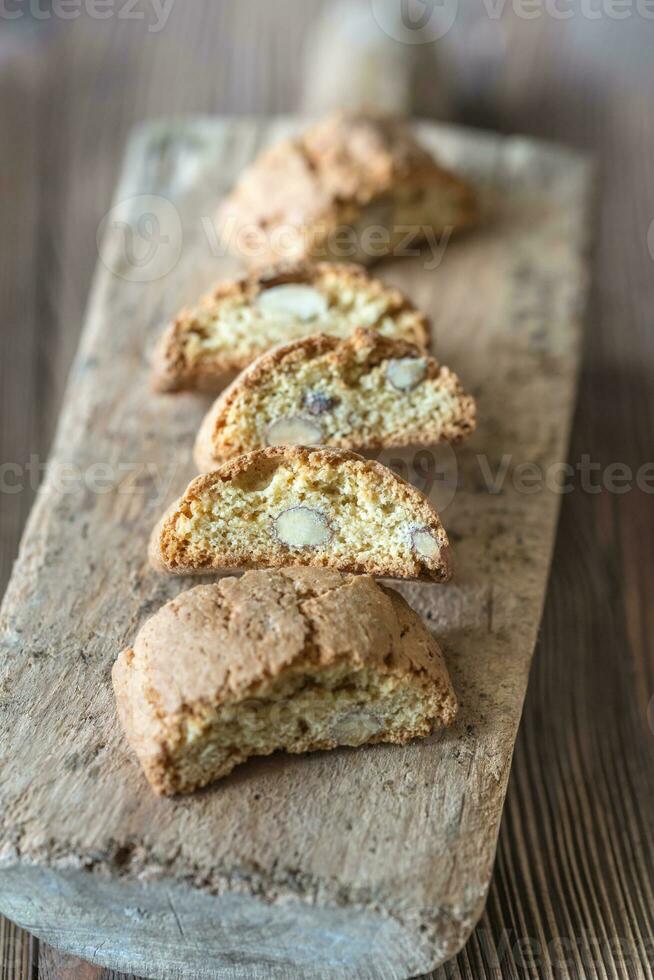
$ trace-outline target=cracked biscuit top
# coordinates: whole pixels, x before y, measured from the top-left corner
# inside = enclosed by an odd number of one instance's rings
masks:
[[[393,252],[406,237],[408,228],[413,228],[412,242],[423,241],[429,232],[442,232],[447,226],[456,231],[473,223],[477,215],[476,194],[467,182],[441,166],[416,139],[405,121],[381,115],[339,111],[327,117],[300,136],[282,141],[264,152],[246,171],[218,213],[221,237],[229,250],[254,266],[281,259],[295,260],[312,257],[325,259],[354,260],[367,264]]]
[[[159,793],[187,792],[223,776],[250,755],[265,755],[279,748],[293,752],[378,741],[405,742],[454,720],[456,701],[441,651],[420,618],[397,592],[380,586],[367,576],[352,576],[325,569],[289,568],[254,572],[191,589],[165,605],[143,625],[132,646],[120,654],[112,672],[121,723],[152,787]]]

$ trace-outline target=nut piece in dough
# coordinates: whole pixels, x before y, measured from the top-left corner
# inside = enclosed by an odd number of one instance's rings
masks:
[[[256,450],[223,464],[211,473],[194,479],[182,496],[167,511],[153,531],[150,543],[150,561],[157,570],[176,575],[206,574],[213,570],[285,567],[290,563],[400,579],[445,582],[451,577],[448,538],[437,513],[425,495],[379,463],[345,450],[286,445]],[[419,555],[413,546],[412,531],[430,531],[441,550],[433,561]]]
[[[358,708],[350,711],[335,719],[331,726],[332,737],[340,744],[347,745],[360,745],[362,741],[371,739],[378,735],[384,728],[383,720],[369,710]]]
[[[441,546],[431,531],[425,528],[421,528],[413,531],[411,535],[412,544],[417,554],[425,558],[435,560],[439,557],[441,550]]]
[[[425,380],[427,373],[427,361],[423,358],[408,358],[404,358],[391,360],[388,365],[386,376],[392,387],[401,392],[407,392],[412,390]]]
[[[290,283],[276,286],[263,291],[259,296],[257,301],[259,309],[265,314],[293,316],[304,322],[326,314],[328,309],[328,301],[325,295],[308,285]]]
[[[189,309],[182,310],[167,327],[154,352],[153,381],[157,391],[203,390],[221,392],[234,375],[275,346],[308,337],[322,328],[341,338],[349,337],[361,323],[361,310],[369,310],[368,328],[385,336],[415,344],[425,351],[430,345],[430,328],[427,316],[416,308],[400,291],[370,277],[362,267],[348,264],[303,262],[290,265],[283,263],[234,280],[218,283]]]
[[[293,548],[314,548],[325,544],[331,539],[331,533],[327,519],[321,511],[303,506],[297,506],[281,512],[275,521],[275,530],[278,540],[283,544]]]
[[[322,438],[322,430],[318,423],[300,416],[287,416],[276,420],[269,426],[266,432],[266,446],[291,445],[320,445]]]
[[[458,708],[442,653],[432,634],[399,593],[378,584],[371,577],[339,573],[330,569],[293,567],[280,570],[260,570],[188,590],[166,604],[142,626],[132,645],[120,654],[112,672],[119,718],[154,792],[161,795],[192,792],[223,777],[248,758],[283,751],[296,753],[381,742],[405,744],[453,722]]]
[[[314,417],[330,411],[339,403],[338,399],[323,392],[318,390],[308,390],[304,395],[302,401],[302,408]]]

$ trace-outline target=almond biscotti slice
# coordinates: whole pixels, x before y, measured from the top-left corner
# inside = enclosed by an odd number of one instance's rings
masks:
[[[153,384],[158,391],[172,391],[190,389],[219,390],[238,372],[270,348],[320,331],[340,337],[349,336],[357,326],[365,326],[387,337],[403,339],[427,349],[430,341],[429,321],[400,291],[370,277],[361,266],[329,263],[299,263],[274,267],[264,272],[219,285],[193,308],[183,311],[164,333],[156,350],[153,365]]]
[[[218,570],[302,565],[321,566],[354,573],[367,573],[390,578],[444,581],[450,577],[448,538],[435,510],[424,495],[381,464],[344,450],[281,446],[256,451],[226,463],[215,472],[195,479],[154,530],[150,545],[150,561],[158,569],[176,574],[200,574]]]
[[[280,347],[260,357],[219,397],[202,424],[196,441],[195,458],[200,471],[208,471],[236,456],[271,445],[321,445],[350,449],[367,449],[436,444],[443,441],[457,442],[475,430],[475,400],[464,392],[456,375],[418,348],[403,341],[386,338],[368,329],[359,329],[346,340],[318,334]]]
[[[253,266],[280,260],[325,259],[371,263],[389,254],[405,255],[426,239],[437,239],[445,231],[459,231],[477,221],[478,206],[475,192],[465,180],[443,168],[416,139],[406,121],[382,115],[340,111],[332,114],[299,137],[285,140],[269,149],[248,168],[219,211],[218,226],[223,243],[233,253]]]
[[[251,756],[264,756],[278,750],[296,753],[383,742],[402,744],[453,722],[458,707],[440,649],[420,619],[397,592],[382,587],[366,576],[352,576],[325,569],[290,568],[276,571],[258,571],[191,589],[162,607],[141,629],[132,648],[122,651],[112,671],[120,721],[152,787],[159,795],[192,792],[222,777]]]

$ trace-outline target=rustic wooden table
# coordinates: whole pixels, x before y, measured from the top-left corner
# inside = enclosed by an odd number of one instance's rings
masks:
[[[493,883],[485,916],[465,950],[435,977],[637,978],[654,976],[654,660],[654,558],[654,163],[654,11],[647,2],[514,3],[485,5],[487,12],[443,40],[466,60],[452,87],[458,122],[555,139],[596,153],[599,165],[598,234],[592,262],[594,282],[579,400],[569,461],[579,468],[574,490],[565,496],[545,616],[511,779]],[[0,584],[4,588],[53,432],[68,365],[75,348],[96,255],[96,230],[109,204],[129,127],[145,117],[175,113],[293,111],[299,102],[302,39],[320,3],[316,0],[174,0],[165,26],[156,32],[158,3],[104,5],[105,21],[90,15],[103,5],[42,3],[0,3],[0,309]],[[113,975],[60,954],[0,919],[0,980],[99,980]],[[458,20],[465,25],[469,10],[462,2]]]

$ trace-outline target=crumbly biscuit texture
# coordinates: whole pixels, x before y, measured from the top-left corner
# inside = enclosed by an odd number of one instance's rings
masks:
[[[320,332],[343,338],[349,336],[358,327],[367,327],[386,337],[405,340],[424,348],[429,346],[429,321],[400,291],[372,278],[358,265],[301,262],[277,265],[257,274],[220,284],[194,307],[182,311],[164,332],[154,354],[153,365],[153,386],[159,391],[175,391],[188,389],[221,390],[234,375],[272,347]]]
[[[283,750],[294,753],[377,742],[403,743],[452,722],[458,708],[440,648],[417,615],[397,592],[382,587],[366,576],[352,576],[325,569],[292,568],[255,572],[189,590],[165,605],[143,626],[132,647],[121,652],[112,671],[120,721],[152,787],[159,794],[191,792],[223,776],[248,757]]]
[[[282,446],[256,451],[230,461],[208,475],[196,478],[155,528],[150,543],[150,559],[155,568],[175,574],[199,574],[233,568],[241,569],[303,565],[402,579],[445,581],[451,576],[448,539],[435,509],[425,496],[386,467],[345,450]]]
[[[441,166],[416,139],[405,121],[376,114],[338,111],[327,117],[298,138],[288,139],[271,147],[247,170],[219,211],[219,225],[225,245],[254,266],[281,259],[294,260],[310,258],[354,260],[369,264],[407,243],[407,229],[411,229],[412,245],[447,228],[455,231],[473,224],[477,217],[477,197],[468,183]]]
[[[216,402],[204,421],[196,441],[195,460],[203,473],[238,455],[271,445],[321,445],[350,449],[370,449],[457,442],[475,430],[475,400],[464,392],[457,377],[420,349],[405,342],[383,337],[373,331],[361,328],[344,341],[321,334],[282,346],[256,360]]]

